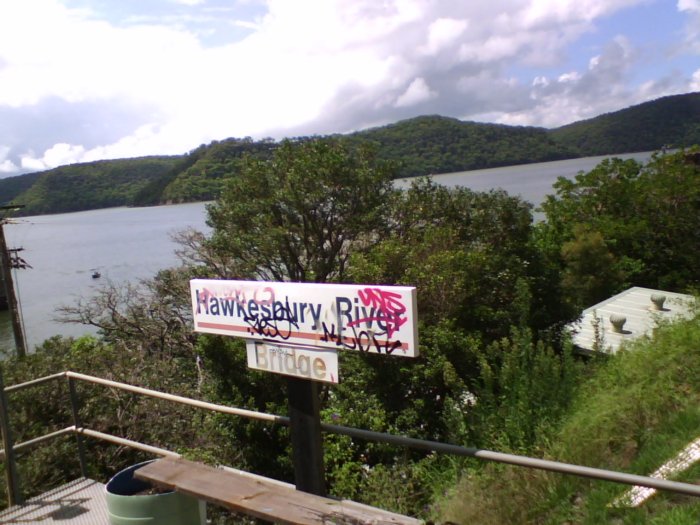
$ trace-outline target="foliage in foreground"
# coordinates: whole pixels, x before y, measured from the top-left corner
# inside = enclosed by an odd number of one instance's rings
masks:
[[[4,360],[2,368],[5,384],[10,385],[69,370],[127,383],[159,389],[170,393],[197,397],[197,371],[194,361],[182,355],[158,355],[103,342],[89,336],[74,341],[55,337],[47,341],[32,354],[21,360],[15,358]],[[181,406],[83,382],[76,382],[81,422],[88,428],[173,450],[192,445],[200,440],[198,419],[202,416]],[[14,442],[22,442],[72,425],[73,421],[66,379],[60,379],[9,394]],[[80,476],[75,437],[53,439],[49,444],[19,455],[20,479],[26,496],[34,495]],[[103,481],[127,465],[150,458],[125,446],[116,446],[85,437],[90,476]]]
[[[579,391],[574,404],[557,431],[540,434],[539,444],[545,458],[612,470],[648,475],[677,454],[698,436],[700,425],[700,318],[658,328],[653,339],[631,344],[623,351],[596,365],[596,372]],[[490,465],[463,477],[449,498],[444,499],[439,508],[440,517],[462,523],[498,524],[503,523],[576,523],[593,525],[602,523],[695,525],[700,517],[700,502],[695,498],[662,491],[638,508],[610,506],[612,502],[627,490],[629,486],[521,468]],[[700,481],[700,464],[678,475],[677,480],[693,483]]]
[[[420,317],[420,358],[411,359],[341,352],[342,384],[321,389],[323,421],[389,433],[532,455],[553,454],[550,444],[587,367],[575,359],[557,327],[570,319],[575,302],[614,292],[623,280],[649,275],[688,285],[697,281],[696,256],[685,256],[683,240],[698,223],[697,167],[687,163],[684,153],[659,156],[647,167],[611,161],[565,185],[547,203],[549,223],[533,227],[530,205],[501,191],[477,193],[464,189],[446,189],[420,178],[404,193],[391,190],[392,165],[378,159],[374,151],[332,139],[282,144],[269,159],[248,158],[238,163],[238,176],[224,180],[220,200],[208,207],[212,236],[190,231],[181,234],[183,267],[164,271],[141,287],[105,288],[92,301],[63,309],[67,319],[99,327],[100,339],[54,340],[25,362],[7,369],[12,382],[72,368],[156,389],[282,415],[286,413],[286,381],[280,376],[247,370],[242,342],[228,338],[192,334],[188,278],[203,277],[408,284],[417,286]],[[485,479],[500,487],[521,475],[521,481],[549,496],[543,499],[507,493],[531,513],[511,518],[559,519],[559,507],[570,509],[572,493],[532,474],[343,437],[328,434],[325,440],[326,473],[331,493],[419,516],[427,516],[435,497],[467,471],[475,493],[486,497]],[[178,450],[198,460],[227,464],[287,481],[293,480],[287,429],[230,417],[170,408],[108,391],[83,388],[81,416],[87,426]],[[91,445],[92,470],[103,479],[139,456],[125,450],[95,443]],[[23,438],[30,437],[30,414],[59,428],[68,415],[57,396],[39,413],[33,405],[34,395],[21,398]],[[64,442],[47,474],[29,457],[26,476],[37,489],[76,468]],[[656,233],[652,240],[675,264],[672,275],[632,248],[643,242],[633,236],[640,232]],[[625,203],[644,203],[668,228],[658,233],[614,200],[622,184]],[[678,225],[674,229],[668,202],[678,204]],[[598,279],[602,269],[614,270],[609,281]],[[155,416],[168,424],[151,424]]]

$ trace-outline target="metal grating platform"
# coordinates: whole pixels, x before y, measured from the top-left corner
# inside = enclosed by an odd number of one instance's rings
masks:
[[[27,525],[37,524],[46,525],[55,523],[65,525],[108,525],[109,523],[104,493],[104,484],[90,479],[81,478],[51,491],[30,499],[24,504],[10,508],[0,513],[0,525],[18,524]]]

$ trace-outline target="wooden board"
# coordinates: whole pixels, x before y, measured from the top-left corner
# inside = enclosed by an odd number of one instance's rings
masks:
[[[163,458],[145,466],[135,472],[135,477],[151,482],[155,485],[169,488],[227,508],[231,510],[278,523],[306,525],[324,524],[347,525],[384,525],[395,524],[418,525],[423,522],[414,518],[393,513],[347,500],[338,500],[317,496],[282,486],[277,482],[260,477],[254,478],[178,458]]]

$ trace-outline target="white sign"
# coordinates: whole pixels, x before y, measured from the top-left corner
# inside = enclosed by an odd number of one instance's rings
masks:
[[[351,350],[414,357],[418,355],[416,289],[412,287],[250,281],[196,280],[190,281],[195,331],[240,337],[290,345]]]
[[[254,369],[329,383],[338,383],[338,362],[337,351],[329,349],[310,349],[299,347],[294,347],[251,340],[246,341],[248,367]]]

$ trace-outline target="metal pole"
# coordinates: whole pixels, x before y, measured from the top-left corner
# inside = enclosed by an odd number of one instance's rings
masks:
[[[288,399],[293,460],[295,475],[296,489],[321,496],[326,496],[320,416],[320,404],[318,392],[318,383],[309,380],[293,377],[288,377]]]
[[[75,428],[81,428],[82,426],[79,415],[78,402],[74,379],[68,377],[68,381],[70,398],[73,421]],[[88,476],[87,465],[83,440],[82,435],[76,432],[76,438],[78,449],[79,460],[82,478],[87,478]]]
[[[59,372],[61,373],[54,374],[47,376],[9,386],[5,387],[5,392],[9,393],[48,382],[51,381],[66,377],[66,372]]]
[[[66,435],[76,433],[75,427],[71,425],[71,426],[34,438],[30,439],[26,441],[14,444],[14,452],[19,453],[23,451],[28,450],[42,443]],[[0,451],[0,457],[5,460],[5,452],[4,449]]]
[[[319,424],[323,431],[374,441],[422,450],[478,458],[491,461],[609,481],[631,485],[638,485],[700,497],[700,485],[680,482],[564,463],[455,445],[360,429],[325,423]],[[261,421],[287,425],[291,424],[289,417],[270,414],[205,402],[112,381],[74,372],[66,371],[65,376],[89,382],[200,408]],[[54,379],[63,374],[57,374],[18,385],[8,387],[8,391],[26,387],[36,383]],[[86,435],[90,435],[87,429],[80,429]]]
[[[85,428],[78,428],[73,431],[77,433],[112,443],[129,447],[156,455],[167,457],[171,457],[178,458],[182,456],[178,453],[157,447],[144,444],[134,441],[93,430]]]
[[[6,478],[8,501],[10,506],[21,504],[23,501],[19,484],[19,478],[16,466],[15,453],[13,445],[13,439],[9,421],[7,397],[4,388],[4,384],[1,366],[0,368],[0,429],[2,433],[2,437],[5,455],[5,462]]]
[[[595,479],[631,485],[642,486],[700,497],[700,485],[674,481],[572,464],[492,451],[481,449],[425,440],[330,424],[321,424],[324,431],[350,436],[367,440],[387,443],[427,451],[432,451],[454,455],[472,457],[502,463]]]
[[[227,414],[234,415],[256,420],[280,424],[289,425],[289,418],[287,417],[264,413],[250,410],[227,406],[196,400],[181,396],[161,392],[150,389],[139,387],[75,372],[67,371],[65,375],[71,378],[122,390],[178,403]]]
[[[26,354],[26,344],[20,318],[11,269],[11,263],[4,233],[4,220],[0,220],[0,261],[6,297],[11,316],[13,330],[17,357],[23,358]]]

